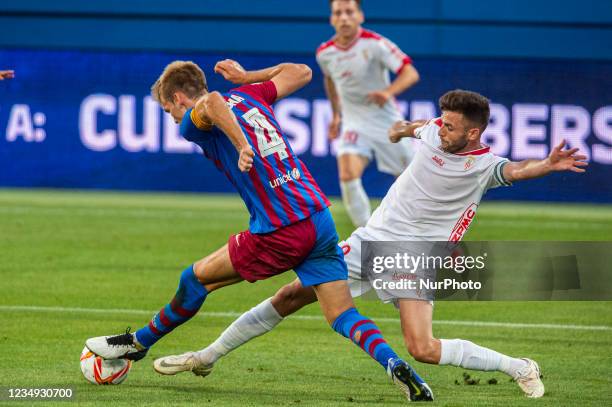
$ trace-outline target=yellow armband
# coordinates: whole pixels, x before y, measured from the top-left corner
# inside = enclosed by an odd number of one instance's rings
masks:
[[[199,129],[204,130],[209,130],[213,127],[212,123],[202,120],[197,114],[195,109],[193,109],[190,113],[190,117],[195,126]]]

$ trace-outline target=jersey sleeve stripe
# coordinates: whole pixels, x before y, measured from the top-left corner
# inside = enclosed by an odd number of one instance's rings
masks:
[[[399,75],[403,69],[407,66],[412,64],[412,62],[411,58],[406,55],[404,55],[402,59],[402,63],[395,73],[397,75]]]
[[[505,186],[511,186],[512,184],[505,179],[503,175],[503,168],[507,165],[509,161],[506,160],[501,162],[497,164],[494,171],[494,175],[498,183]]]

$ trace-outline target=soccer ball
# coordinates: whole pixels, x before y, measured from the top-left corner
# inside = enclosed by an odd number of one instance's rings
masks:
[[[85,347],[81,353],[80,362],[81,371],[86,379],[90,382],[97,385],[120,384],[126,379],[132,364],[132,360],[123,359],[107,360],[93,353],[86,347]]]

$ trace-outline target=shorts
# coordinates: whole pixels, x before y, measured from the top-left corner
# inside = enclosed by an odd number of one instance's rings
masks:
[[[342,133],[337,145],[337,157],[346,154],[354,154],[366,157],[370,161],[375,158],[378,170],[381,172],[395,176],[399,176],[409,164],[413,156],[411,144],[412,140],[404,139],[395,144],[388,140],[386,132],[376,135],[371,134],[367,135],[353,130],[347,130]],[[376,139],[372,136],[379,136]]]
[[[361,249],[362,241],[369,241],[376,240],[369,237],[363,228],[358,228],[348,239],[339,243],[343,251],[346,264],[348,268],[348,283],[352,298],[363,296],[374,288],[368,275],[364,275],[362,269],[362,251]],[[416,290],[394,290],[376,289],[375,292],[379,299],[386,303],[392,302],[398,308],[398,299],[410,299],[427,301],[433,305],[433,298],[430,293]]]
[[[347,267],[340,248],[334,222],[327,208],[301,221],[266,234],[254,234],[247,230],[231,237],[228,242],[230,260],[236,272],[247,281],[253,282],[271,277],[292,269],[296,272],[303,286],[312,286],[328,282],[347,279]]]

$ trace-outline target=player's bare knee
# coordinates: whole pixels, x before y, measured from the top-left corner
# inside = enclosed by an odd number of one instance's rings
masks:
[[[436,356],[435,347],[433,341],[429,340],[414,340],[412,341],[406,341],[406,346],[408,351],[412,357],[416,360],[420,362],[427,363],[437,363]]]
[[[283,287],[273,296],[271,301],[273,306],[280,315],[284,317],[293,313],[300,309],[304,306],[317,300],[314,294],[310,295],[309,290],[301,286],[298,282],[294,282]]]
[[[280,288],[271,299],[272,304],[277,311],[282,314],[281,310],[289,309],[288,308],[291,302],[293,296],[290,285],[287,285]]]
[[[216,283],[214,276],[211,276],[211,264],[210,259],[211,258],[207,257],[198,261],[193,264],[193,271],[198,281],[207,288],[208,291],[211,292],[218,288],[222,287],[222,285],[217,286],[213,283]]]
[[[201,259],[193,264],[193,270],[196,277],[200,283],[205,284],[206,284],[206,279],[204,273],[206,261],[206,259]]]
[[[355,171],[353,171],[349,169],[345,170],[340,170],[339,175],[340,182],[349,182],[354,180],[360,178],[359,174]]]
[[[361,171],[357,167],[352,159],[347,156],[339,156],[338,167],[339,178],[341,182],[349,182],[353,180],[357,179],[361,177]]]

